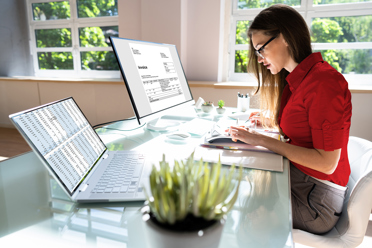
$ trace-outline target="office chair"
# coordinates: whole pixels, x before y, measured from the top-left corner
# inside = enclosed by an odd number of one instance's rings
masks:
[[[293,230],[293,238],[295,243],[318,248],[325,247],[329,248],[342,247],[356,247],[362,243],[367,228],[372,207],[372,142],[367,140],[351,136],[349,139],[348,148],[348,153],[351,170],[351,173],[348,184],[349,189],[344,202],[343,212],[335,227],[329,232],[323,235],[317,235],[296,229]]]

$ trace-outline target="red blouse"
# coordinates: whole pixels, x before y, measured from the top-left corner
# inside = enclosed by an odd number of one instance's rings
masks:
[[[350,173],[350,167],[348,159],[347,148],[351,118],[352,105],[351,104],[351,94],[348,88],[348,84],[344,77],[326,62],[324,62],[320,53],[313,53],[305,59],[288,75],[286,79],[288,83],[283,91],[279,116],[279,124],[282,130],[289,139],[288,143],[302,147],[311,148],[322,149],[326,151],[331,151],[341,148],[341,156],[336,169],[333,174],[328,175],[293,162],[296,167],[306,174],[319,179],[326,180],[345,187],[348,182]]]

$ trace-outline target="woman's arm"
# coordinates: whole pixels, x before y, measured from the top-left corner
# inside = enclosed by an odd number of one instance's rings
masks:
[[[341,149],[337,149],[333,151],[325,151],[321,149],[311,149],[298,146],[286,143],[280,141],[264,135],[258,133],[254,131],[247,128],[239,127],[231,127],[229,132],[233,140],[239,140],[248,144],[265,147],[272,151],[277,153],[286,157],[290,160],[301,165],[321,172],[327,174],[332,174],[335,170],[338,164],[339,159],[341,154]]]

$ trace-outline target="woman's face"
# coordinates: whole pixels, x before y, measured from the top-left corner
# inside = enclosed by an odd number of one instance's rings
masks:
[[[294,61],[289,54],[288,45],[280,33],[276,38],[269,42],[260,53],[265,57],[258,56],[258,62],[263,64],[266,68],[270,70],[272,74],[276,74],[280,72],[284,68],[290,72],[294,69],[293,64]],[[262,31],[257,31],[252,34],[251,40],[256,51],[260,49],[268,41],[273,37],[265,35]]]

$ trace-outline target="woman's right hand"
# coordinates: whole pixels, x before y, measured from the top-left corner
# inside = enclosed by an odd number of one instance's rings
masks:
[[[261,113],[259,112],[252,112],[250,115],[249,119],[251,124],[254,124],[258,126],[262,126],[261,117]],[[269,127],[271,126],[271,122],[269,118],[264,117],[264,121],[266,126]]]
[[[257,121],[257,125],[261,125],[260,118],[260,112],[252,112],[249,117],[249,119],[251,123],[256,123]]]

